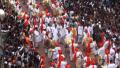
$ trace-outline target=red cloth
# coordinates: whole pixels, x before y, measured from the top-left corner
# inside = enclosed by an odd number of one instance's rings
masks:
[[[72,39],[72,52],[74,53],[75,52],[74,49],[74,39]]]
[[[70,31],[73,29],[69,27],[67,29]]]
[[[37,8],[41,7],[40,6],[40,4],[37,4]]]
[[[56,2],[56,0],[51,0],[51,1],[54,5]]]
[[[59,68],[61,68],[61,63],[64,59],[64,57],[60,55],[59,56],[58,67]]]
[[[90,57],[87,57],[86,66],[87,68],[90,64]]]
[[[55,42],[54,43],[55,46],[59,46],[59,42],[57,41]]]
[[[34,19],[34,28],[36,28],[37,23],[36,16]]]
[[[33,48],[32,44],[31,43],[29,47],[32,48]]]
[[[74,58],[74,62],[76,62],[77,58],[77,56],[78,48],[75,48]]]
[[[70,64],[67,64],[65,68],[71,68]]]
[[[100,37],[101,35],[101,39],[98,44],[99,44],[99,47],[103,47],[105,41],[104,40],[105,33],[103,33],[105,32],[101,33]]]
[[[43,32],[44,23],[45,23],[43,19],[42,18],[41,28],[41,32]]]
[[[21,16],[19,15],[16,17],[19,19],[21,19]]]
[[[68,17],[64,15],[63,18],[64,19],[66,19]]]
[[[29,24],[27,18],[24,22],[24,27],[27,27]]]
[[[99,46],[99,47],[103,47],[104,43],[104,40],[102,40],[98,42]]]
[[[42,17],[43,13],[42,15],[42,11],[41,13],[40,11],[39,16]]]
[[[49,12],[45,15],[47,16],[50,16],[51,14]]]
[[[90,42],[88,43],[87,52],[90,53],[91,51]]]
[[[51,67],[52,66],[55,66],[55,62],[50,62]]]
[[[112,44],[112,43],[109,39],[108,48],[109,50],[110,48]]]
[[[109,49],[105,49],[105,52],[107,56],[107,63],[109,63]]]
[[[17,1],[16,4],[17,5],[20,3]]]
[[[46,15],[48,13],[48,9],[46,7],[45,12],[46,10]]]
[[[92,68],[94,68],[95,62],[93,59],[91,63],[92,63]]]
[[[62,54],[62,50],[58,50],[59,54]]]

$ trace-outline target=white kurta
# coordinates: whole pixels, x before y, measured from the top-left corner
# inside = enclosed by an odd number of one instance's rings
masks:
[[[115,64],[120,65],[120,53],[116,53],[115,56]]]
[[[58,50],[62,50],[61,49],[60,47],[55,47],[53,55],[53,59],[57,59],[57,58],[59,54]]]
[[[114,58],[115,54],[115,50],[112,48],[110,48],[110,54],[112,61]]]
[[[104,57],[105,53],[105,49],[106,48],[102,47],[100,49],[99,48],[97,52],[100,57],[101,55],[102,60]]]
[[[45,17],[45,21],[47,24],[51,22],[52,18],[51,20],[51,17]]]
[[[89,26],[88,29],[89,34],[92,35],[93,33],[93,27],[91,26]]]
[[[57,41],[58,39],[58,30],[57,29],[53,29],[53,40]]]
[[[117,68],[117,64],[116,66],[113,62],[112,64],[109,64],[107,68]]]
[[[53,37],[52,28],[48,26],[47,29],[48,33],[49,31],[48,37],[51,38]]]
[[[64,37],[65,37],[66,33],[66,29],[64,28],[63,28],[60,30],[61,38]]]
[[[62,61],[61,64],[61,68],[66,68],[67,61],[66,63],[66,61]]]
[[[105,44],[104,42],[103,47],[107,48],[109,44],[109,41],[105,41]]]
[[[39,32],[35,30],[34,33],[34,41],[36,42],[40,42],[42,40],[41,37],[41,36]]]
[[[93,41],[90,45],[91,48],[93,53],[96,54],[97,54],[97,48],[96,50],[97,45],[95,41]]]
[[[78,26],[78,35],[83,35],[83,30],[84,32],[83,27],[83,26]]]

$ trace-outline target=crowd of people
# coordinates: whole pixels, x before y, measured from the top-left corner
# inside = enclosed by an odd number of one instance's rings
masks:
[[[120,66],[120,16],[119,5],[120,1],[118,0],[10,0],[7,2],[3,3],[0,7],[5,10],[6,14],[4,21],[2,21],[2,31],[4,32],[7,30],[6,38],[4,42],[4,68],[119,68]]]

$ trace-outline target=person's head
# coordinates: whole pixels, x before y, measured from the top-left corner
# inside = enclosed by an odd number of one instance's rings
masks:
[[[110,60],[110,63],[114,63],[114,61],[112,60]]]

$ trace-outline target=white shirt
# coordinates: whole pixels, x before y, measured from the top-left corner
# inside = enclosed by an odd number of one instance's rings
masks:
[[[97,54],[97,48],[96,50],[97,45],[95,41],[93,41],[90,45],[91,48],[94,53]]]
[[[43,39],[42,38],[39,32],[35,30],[34,32],[34,36],[35,42],[39,42]]]
[[[67,63],[66,61],[62,61],[61,64],[61,68],[65,68]]]
[[[103,58],[104,58],[105,52],[105,48],[104,47],[100,47],[102,48],[98,49],[98,55],[102,57]]]
[[[50,23],[51,22],[51,18],[50,17],[46,17],[45,20],[46,23]]]
[[[91,26],[89,26],[88,29],[89,34],[93,34],[93,27]]]
[[[113,62],[112,64],[109,64],[107,68],[117,68],[117,64],[116,66]]]
[[[62,36],[63,38],[66,34],[66,29],[64,28],[63,27],[60,31],[61,38]]]
[[[61,49],[60,47],[55,47],[53,54],[53,59],[56,59],[57,58],[59,53],[58,54],[58,50],[62,50]]]
[[[53,31],[53,40],[56,40],[57,42],[58,38],[58,31],[59,30],[55,29]]]
[[[83,26],[78,26],[78,33],[79,35],[83,35]]]
[[[110,48],[110,53],[112,60],[114,58],[115,54],[115,50],[112,48]]]

